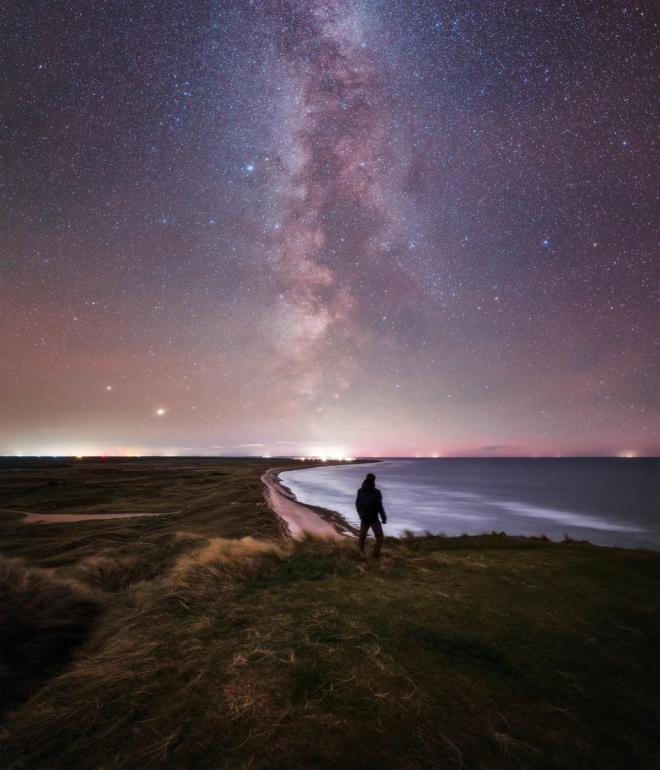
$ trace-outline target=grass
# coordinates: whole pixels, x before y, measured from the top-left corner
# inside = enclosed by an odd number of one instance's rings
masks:
[[[2,594],[17,633],[60,651],[43,670],[30,668],[42,655],[26,646],[23,658],[10,659],[11,681],[22,683],[2,728],[0,750],[5,768],[270,768],[655,768],[659,766],[660,668],[659,554],[503,536],[387,538],[382,562],[360,561],[351,542],[287,541],[269,512],[261,506],[261,461],[215,461],[204,470],[223,471],[223,498],[208,506],[215,492],[197,478],[187,491],[190,469],[154,462],[144,475],[164,473],[172,481],[150,479],[149,494],[162,482],[169,500],[187,501],[187,513],[170,519],[31,526],[17,525],[9,513],[0,518],[7,590]],[[22,505],[34,504],[24,488]],[[66,629],[62,643],[55,617]]]

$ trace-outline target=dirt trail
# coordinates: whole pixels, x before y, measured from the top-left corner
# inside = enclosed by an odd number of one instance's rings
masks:
[[[85,521],[128,518],[143,517],[150,517],[168,515],[182,512],[178,511],[161,513],[143,513],[139,512],[131,513],[108,513],[62,514],[42,514],[24,511],[4,509],[0,509],[0,513],[5,513],[18,514],[23,516],[23,523],[29,524],[42,522],[47,523],[71,523],[81,521]]]

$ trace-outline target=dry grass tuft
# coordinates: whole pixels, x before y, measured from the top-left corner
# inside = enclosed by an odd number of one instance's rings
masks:
[[[264,556],[272,556],[279,560],[285,558],[291,550],[291,546],[285,546],[274,541],[258,540],[251,537],[246,537],[239,539],[229,539],[217,537],[209,540],[207,544],[191,553],[187,553],[177,559],[171,573],[171,578],[177,581],[200,571],[213,572],[229,566],[234,574],[245,576],[253,573]]]
[[[135,556],[126,555],[118,556],[100,554],[88,557],[77,564],[73,572],[75,579],[95,589],[103,591],[116,592],[124,590],[136,582],[152,577],[152,570],[149,563]]]

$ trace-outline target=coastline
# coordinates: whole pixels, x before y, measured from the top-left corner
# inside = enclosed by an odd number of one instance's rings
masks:
[[[500,467],[474,467],[469,464],[473,458],[450,458],[458,469],[450,468],[444,475],[424,458],[416,464],[413,458],[401,458],[413,463],[391,463],[387,470],[387,495],[393,502],[392,528],[388,528],[388,537],[401,538],[434,534],[447,538],[476,537],[493,534],[559,543],[588,543],[596,547],[660,551],[660,530],[657,518],[653,517],[647,497],[630,494],[634,510],[627,518],[620,513],[626,503],[625,492],[632,490],[631,483],[642,473],[642,482],[655,466],[632,468],[632,461],[618,459],[617,474],[625,483],[604,501],[598,494],[603,473],[609,473],[609,466],[602,467],[599,459],[576,458],[568,469],[555,467],[556,458],[543,458],[543,467],[535,467],[527,478],[526,458],[507,460],[512,466],[500,481]],[[332,506],[330,515],[354,522],[350,497],[351,486],[358,484],[359,469],[335,468],[325,473],[287,475],[288,492],[301,505],[313,510],[317,506]],[[567,480],[566,493],[555,493],[550,483],[556,477]],[[426,496],[419,494],[417,476]]]
[[[278,473],[291,469],[287,466],[271,467],[261,476],[261,480],[264,485],[264,497],[268,505],[279,519],[286,534],[295,539],[302,539],[307,535],[330,539],[338,539],[357,536],[357,530],[338,512],[328,509],[299,502],[293,492],[283,484]]]

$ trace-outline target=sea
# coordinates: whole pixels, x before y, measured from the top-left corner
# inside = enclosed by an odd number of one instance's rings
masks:
[[[373,463],[327,466],[282,472],[279,477],[299,501],[339,512],[352,524],[360,524],[355,509],[356,491],[368,471],[376,474],[376,485],[382,492],[387,517],[386,534],[400,536],[408,532],[452,535],[503,532],[512,535],[545,536],[555,541],[568,537],[603,545],[660,550],[660,458],[542,458],[536,459],[483,458],[399,459],[393,458]]]

